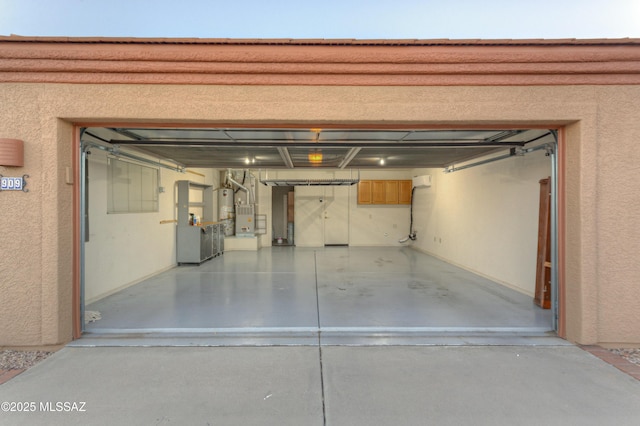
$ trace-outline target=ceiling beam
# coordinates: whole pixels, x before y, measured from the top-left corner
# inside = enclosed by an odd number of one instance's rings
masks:
[[[347,154],[341,162],[338,167],[340,169],[344,169],[353,159],[360,151],[363,148],[359,147],[353,147],[355,148],[351,148]]]
[[[286,147],[277,147],[277,149],[283,161],[287,167],[288,168],[293,169],[294,165],[288,150]]]

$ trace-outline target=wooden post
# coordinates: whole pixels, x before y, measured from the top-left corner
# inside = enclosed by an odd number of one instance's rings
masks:
[[[551,262],[550,213],[550,200],[551,178],[539,180],[540,184],[540,203],[539,214],[538,237],[537,262],[536,271],[536,282],[534,300],[535,304],[545,309],[550,309],[551,305]]]

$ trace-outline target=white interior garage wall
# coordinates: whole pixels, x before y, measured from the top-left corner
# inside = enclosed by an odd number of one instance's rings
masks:
[[[398,240],[408,234],[409,228],[410,209],[408,205],[357,205],[357,185],[348,187],[349,225],[348,230],[349,236],[348,243],[352,246],[399,246]],[[320,247],[324,245],[323,230],[323,219],[324,204],[319,201],[331,187],[315,186],[296,186],[295,191],[295,245],[299,247]],[[262,179],[340,179],[357,178],[359,172],[346,170],[283,170],[269,171],[267,175],[263,172]],[[360,179],[399,180],[411,179],[412,174],[411,170],[390,169],[392,170],[360,170]],[[271,245],[271,190],[267,191],[265,186],[259,185],[259,212],[268,212],[268,237],[263,238],[262,245]]]
[[[399,246],[398,240],[404,237],[409,233],[410,219],[410,205],[357,205],[357,185],[353,185],[350,190],[350,246]],[[362,180],[410,180],[412,176],[411,170],[362,170],[360,176]]]
[[[89,240],[85,245],[85,303],[90,303],[135,283],[147,277],[176,265],[176,223],[159,224],[162,220],[176,220],[175,205],[175,181],[186,180],[218,185],[218,173],[211,169],[193,169],[196,173],[180,173],[160,168],[160,184],[166,191],[159,194],[159,212],[149,213],[135,213],[107,214],[107,156],[105,152],[95,149],[89,157],[89,200],[88,204],[89,222]]]
[[[414,193],[414,225],[418,238],[413,244],[415,248],[482,275],[532,296],[535,289],[535,278],[539,206],[539,180],[548,177],[551,172],[551,162],[542,150],[520,157],[515,157],[447,174],[440,169],[414,169],[413,175],[431,174],[434,184],[428,188],[417,188]]]

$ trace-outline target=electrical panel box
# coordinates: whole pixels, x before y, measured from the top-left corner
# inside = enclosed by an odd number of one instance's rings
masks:
[[[413,187],[419,188],[422,187],[430,187],[432,184],[432,176],[430,175],[423,175],[419,176],[414,176],[413,179]]]

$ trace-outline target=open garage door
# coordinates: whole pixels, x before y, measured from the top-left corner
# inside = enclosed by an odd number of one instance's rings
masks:
[[[420,330],[475,330],[548,331],[556,328],[557,306],[555,295],[550,310],[532,306],[536,288],[539,180],[554,175],[555,133],[545,129],[463,129],[229,128],[133,128],[93,127],[83,129],[82,136],[85,169],[83,307],[89,321],[83,330],[93,333],[133,330],[176,330],[195,331],[295,329],[302,332],[319,329]],[[195,187],[232,191],[237,197],[235,216],[241,211],[255,224],[251,235],[225,235],[225,254],[204,263],[176,267],[176,233],[178,229],[178,181],[195,181]],[[295,247],[272,248],[271,187],[296,186]],[[413,182],[414,176],[431,176],[432,185],[414,188],[410,203],[391,202],[362,204],[359,200],[360,182]],[[207,200],[192,190],[193,217],[214,223],[225,220],[216,196],[211,197],[213,217],[206,217]],[[480,288],[486,297],[507,304],[479,309],[479,316],[464,316],[469,306],[481,306],[480,296],[471,296]],[[367,324],[351,320],[361,315],[373,306],[380,308]],[[297,293],[302,299],[278,298],[278,293]],[[495,322],[496,310],[515,313]],[[415,320],[398,321],[415,307]],[[318,312],[306,318],[306,302]],[[202,300],[210,305],[189,309]],[[550,277],[555,292],[557,272]],[[417,230],[415,240],[403,238]],[[213,309],[225,315],[208,315]],[[397,305],[389,302],[399,294]]]

